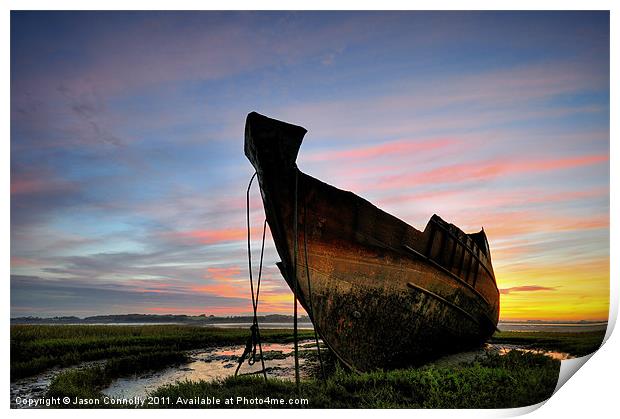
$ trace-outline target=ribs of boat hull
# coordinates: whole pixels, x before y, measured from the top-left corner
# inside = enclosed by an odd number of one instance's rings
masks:
[[[311,318],[320,336],[341,360],[352,368],[362,371],[408,365],[447,351],[453,351],[480,344],[495,331],[499,314],[499,298],[484,232],[469,236],[436,216],[432,218],[425,230],[421,232],[350,192],[343,191],[300,172],[293,162],[306,130],[251,113],[246,124],[246,153],[257,170],[266,215],[281,261],[279,267],[290,288],[298,290],[298,299]],[[270,133],[257,141],[265,126],[272,127]]]

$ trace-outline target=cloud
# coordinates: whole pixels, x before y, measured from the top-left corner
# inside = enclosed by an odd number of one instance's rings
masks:
[[[273,67],[291,65],[312,57],[319,61],[327,54],[343,50],[348,44],[361,42],[369,37],[368,33],[358,30],[360,26],[386,17],[357,14],[343,14],[339,20],[314,18],[310,19],[295,13],[280,13],[269,16],[256,12],[195,12],[172,13],[148,12],[134,15],[117,13],[123,19],[107,19],[92,13],[89,19],[72,19],[75,38],[64,44],[68,51],[79,51],[82,55],[79,65],[70,65],[63,60],[53,62],[37,80],[30,79],[30,83],[44,84],[51,78],[64,74],[70,81],[90,80],[102,91],[119,93],[177,81],[194,80],[206,81],[224,79]],[[37,49],[38,54],[50,54],[47,50]],[[18,74],[16,80],[26,75]],[[16,21],[23,16],[12,18]],[[93,22],[86,26],[85,21]]]
[[[53,176],[49,171],[43,170],[36,171],[29,170],[25,173],[15,174],[11,179],[11,194],[13,199],[17,198],[18,196],[22,198],[27,195],[51,195],[70,194],[79,190],[79,186],[76,182],[72,182]]]
[[[374,188],[381,189],[392,189],[403,188],[413,185],[435,185],[445,183],[455,183],[487,181],[495,178],[525,175],[576,168],[603,163],[609,161],[609,155],[597,155],[575,156],[558,158],[534,159],[512,159],[506,158],[468,163],[448,164],[426,171],[411,174],[387,176],[381,178],[375,183]]]
[[[497,189],[490,192],[486,189],[474,186],[466,189],[463,185],[457,184],[455,185],[445,185],[441,188],[418,192],[404,193],[397,191],[389,195],[382,196],[375,202],[381,206],[395,206],[401,204],[418,204],[427,202],[444,207],[458,206],[461,211],[484,208],[504,209],[527,206],[548,206],[565,202],[588,200],[595,198],[603,198],[609,195],[609,188],[597,187],[581,190],[560,190],[552,191],[542,187],[520,187],[507,190]]]
[[[218,229],[216,230],[196,230],[171,233],[172,237],[202,244],[212,244],[223,243],[233,241],[240,241],[247,238],[247,229]]]
[[[219,280],[224,280],[231,279],[237,277],[241,274],[241,270],[239,266],[231,266],[227,267],[207,267],[207,277],[212,279]]]
[[[203,294],[208,295],[212,295],[220,297],[237,298],[246,298],[250,295],[248,290],[241,286],[238,286],[233,283],[227,283],[219,281],[213,284],[193,287],[192,290],[194,292]]]
[[[344,142],[353,139],[379,141],[386,138],[395,137],[424,136],[438,131],[446,133],[462,133],[519,122],[546,120],[584,113],[607,113],[608,107],[561,104],[549,107],[549,102],[555,99],[585,91],[607,91],[609,82],[608,69],[573,60],[557,60],[543,63],[528,63],[518,66],[508,66],[466,74],[425,74],[423,78],[417,75],[382,81],[383,85],[364,96],[363,100],[357,95],[329,97],[324,100],[317,99],[273,109],[273,114],[309,128],[306,138],[339,139]]]
[[[535,285],[531,285],[527,286],[519,286],[501,289],[500,290],[500,294],[506,295],[511,293],[520,292],[528,292],[551,291],[557,291],[556,287],[547,287]]]
[[[585,232],[589,230],[604,229],[609,228],[609,215],[605,213],[587,216],[575,215],[563,215],[551,212],[541,212],[534,210],[519,210],[521,211],[488,212],[471,213],[461,219],[467,225],[479,225],[483,220],[486,233],[494,240],[500,240],[521,235],[534,234],[559,234],[565,232]]]
[[[404,153],[413,153],[437,150],[440,150],[455,144],[455,140],[443,138],[418,141],[414,139],[393,141],[380,144],[376,144],[342,150],[332,150],[318,151],[306,153],[303,157],[305,161],[311,162],[316,161],[322,162],[328,160],[341,160],[344,162],[350,160],[360,160],[377,159],[383,157],[395,158]]]
[[[199,315],[203,314],[214,315],[221,315],[225,316],[231,314],[229,307],[222,307],[214,306],[206,308],[200,307],[172,306],[168,306],[158,307],[143,307],[144,314],[159,314],[163,315],[170,314],[177,314],[184,315],[182,314]]]
[[[36,259],[26,258],[13,256],[12,255],[10,265],[11,263],[11,267],[26,266],[34,266],[38,265],[38,261]]]
[[[64,178],[55,170],[42,166],[32,168],[13,162],[11,168],[11,223],[13,228],[18,228],[35,224],[43,224],[55,215],[69,208],[87,204],[90,200],[84,193],[82,183]]]
[[[171,293],[152,292],[134,288],[131,284],[120,282],[105,282],[64,278],[53,280],[30,276],[12,275],[11,280],[11,300],[12,316],[27,315],[49,316],[70,313],[84,316],[105,313],[118,314],[127,313],[129,308],[133,312],[143,312],[152,307],[175,307],[184,306],[189,310],[199,310],[208,314],[211,306],[222,312],[223,307],[230,313],[249,312],[251,308],[247,298],[239,298],[223,297],[194,292],[190,287],[183,289],[177,283],[177,292]]]
[[[82,139],[90,139],[90,142],[108,144],[118,147],[124,145],[123,141],[113,134],[104,126],[100,120],[105,111],[105,105],[102,98],[93,86],[86,85],[86,89],[81,92],[77,93],[62,83],[57,89],[69,103],[69,108],[77,118],[80,123],[80,133],[79,137]]]

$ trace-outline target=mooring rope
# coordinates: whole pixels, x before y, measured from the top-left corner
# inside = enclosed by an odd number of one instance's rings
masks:
[[[258,302],[262,273],[266,226],[266,220],[264,221],[262,238],[261,251],[257,283],[256,296],[254,292],[254,287],[252,269],[251,242],[250,215],[250,191],[252,183],[257,174],[255,171],[250,180],[246,193],[246,206],[247,238],[248,262],[250,287],[252,299],[253,315],[253,323],[250,329],[251,333],[246,343],[245,349],[242,355],[239,359],[237,368],[234,375],[237,376],[238,372],[246,357],[249,355],[248,364],[253,365],[256,361],[256,347],[258,344],[261,363],[263,376],[267,381],[267,376],[265,367],[257,315]]]
[[[257,315],[262,271],[267,220],[263,224],[262,242],[256,293],[254,291],[254,286],[252,268],[251,241],[250,216],[250,188],[257,174],[255,171],[250,180],[246,193],[247,244],[249,277],[253,311],[253,323],[250,329],[250,335],[246,343],[245,349],[239,360],[235,375],[236,376],[245,359],[249,356],[247,364],[252,365],[256,362],[256,346],[259,348],[262,370],[265,380],[267,380]],[[295,374],[296,387],[299,392],[300,386],[298,335],[298,245],[299,238],[298,233],[298,169],[295,167],[294,206],[293,222],[294,226],[294,270],[295,274],[293,291],[294,295],[294,328],[293,332],[294,342]],[[306,273],[308,285],[310,315],[314,318],[310,277],[307,248],[307,208],[304,202],[304,253]],[[314,333],[323,381],[325,379],[325,374],[317,332],[315,326]]]

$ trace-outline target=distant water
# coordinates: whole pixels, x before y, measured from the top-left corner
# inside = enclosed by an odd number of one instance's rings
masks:
[[[55,325],[78,326],[140,326],[163,325],[180,325],[185,324],[178,322],[100,322],[96,323],[24,323],[27,325],[31,324],[34,325]],[[13,323],[16,324],[21,324],[19,323]]]
[[[605,330],[608,322],[569,323],[537,322],[503,322],[499,321],[498,328],[502,331],[535,331],[558,332],[581,332]],[[263,322],[258,325],[264,329],[293,329],[293,323],[271,323]],[[216,324],[208,324],[207,327],[236,328],[249,328],[252,323],[220,323]],[[299,329],[313,329],[312,323],[308,322],[301,322],[297,324]]]
[[[141,326],[174,325],[185,325],[221,328],[230,328],[249,329],[252,324],[251,322],[210,323],[194,323],[172,322],[110,322],[108,323],[101,322],[97,323],[24,323],[27,325],[51,325],[80,326]],[[269,329],[293,329],[293,323],[283,322],[259,322],[260,328]],[[298,322],[298,329],[313,329],[312,323],[308,322]],[[21,323],[12,323],[16,325]]]
[[[608,322],[569,323],[537,322],[503,322],[499,321],[498,328],[502,331],[536,331],[559,332],[581,332],[605,330]],[[258,325],[264,329],[293,329],[293,323],[271,323],[263,322]],[[252,323],[220,323],[216,324],[208,324],[207,327],[236,328],[249,328]],[[309,322],[298,322],[298,329],[313,329],[313,325]]]
[[[500,321],[498,327],[500,331],[530,331],[553,332],[580,332],[599,331],[606,330],[607,326],[607,322],[560,323],[548,322],[504,322]]]
[[[530,331],[553,332],[578,332],[601,331],[607,329],[607,322],[558,323],[550,322],[506,322],[500,321],[498,327],[500,331]],[[103,325],[112,326],[135,326],[158,325],[182,325],[188,323],[160,322],[116,322],[112,323],[65,323],[62,325],[68,325],[99,326]],[[230,322],[226,323],[191,323],[189,325],[218,328],[232,328],[247,329],[251,327],[251,322]],[[293,323],[286,322],[258,322],[261,329],[293,329]],[[313,330],[313,325],[309,322],[298,322],[298,328],[304,330]]]
[[[293,329],[293,323],[283,322],[275,322],[271,323],[265,322],[259,322],[259,327],[263,329]],[[205,326],[209,327],[224,328],[248,328],[253,324],[248,322],[249,323],[220,323],[206,324]],[[313,329],[312,323],[308,322],[298,322],[298,329]]]
[[[605,330],[607,327],[607,322],[570,323],[534,322],[503,322],[499,321],[498,328],[502,331],[536,331],[559,332],[581,332]],[[236,328],[249,328],[252,323],[222,323],[218,324],[210,324],[209,327]],[[264,329],[279,328],[292,329],[293,323],[260,323],[260,327]],[[301,322],[297,324],[299,329],[313,329],[312,323],[308,322]]]

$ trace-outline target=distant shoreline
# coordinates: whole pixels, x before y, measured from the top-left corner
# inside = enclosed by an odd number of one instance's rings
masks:
[[[240,327],[249,326],[253,320],[253,316],[216,316],[161,315],[127,314],[125,315],[106,315],[92,316],[81,318],[74,316],[44,317],[16,317],[10,319],[11,325],[140,325],[163,325],[167,324],[224,327]],[[607,325],[607,321],[570,321],[560,320],[556,321],[530,320],[519,321],[508,320],[499,322],[498,326],[499,330],[520,330],[566,328],[601,328]],[[292,327],[293,321],[293,316],[276,314],[257,316],[260,324],[272,327],[281,327],[285,328]],[[298,316],[299,327],[308,328],[313,328],[309,316]]]
[[[93,324],[178,324],[201,325],[236,324],[252,323],[253,317],[249,315],[247,316],[210,316],[202,315],[198,316],[178,315],[156,315],[134,314],[127,314],[125,315],[105,315],[91,316],[82,318],[75,316],[41,317],[15,317],[10,319],[11,324],[63,324],[68,325]],[[293,323],[293,316],[276,314],[265,315],[257,316],[259,323]],[[304,315],[298,317],[298,322],[305,323],[310,323],[310,318]]]

